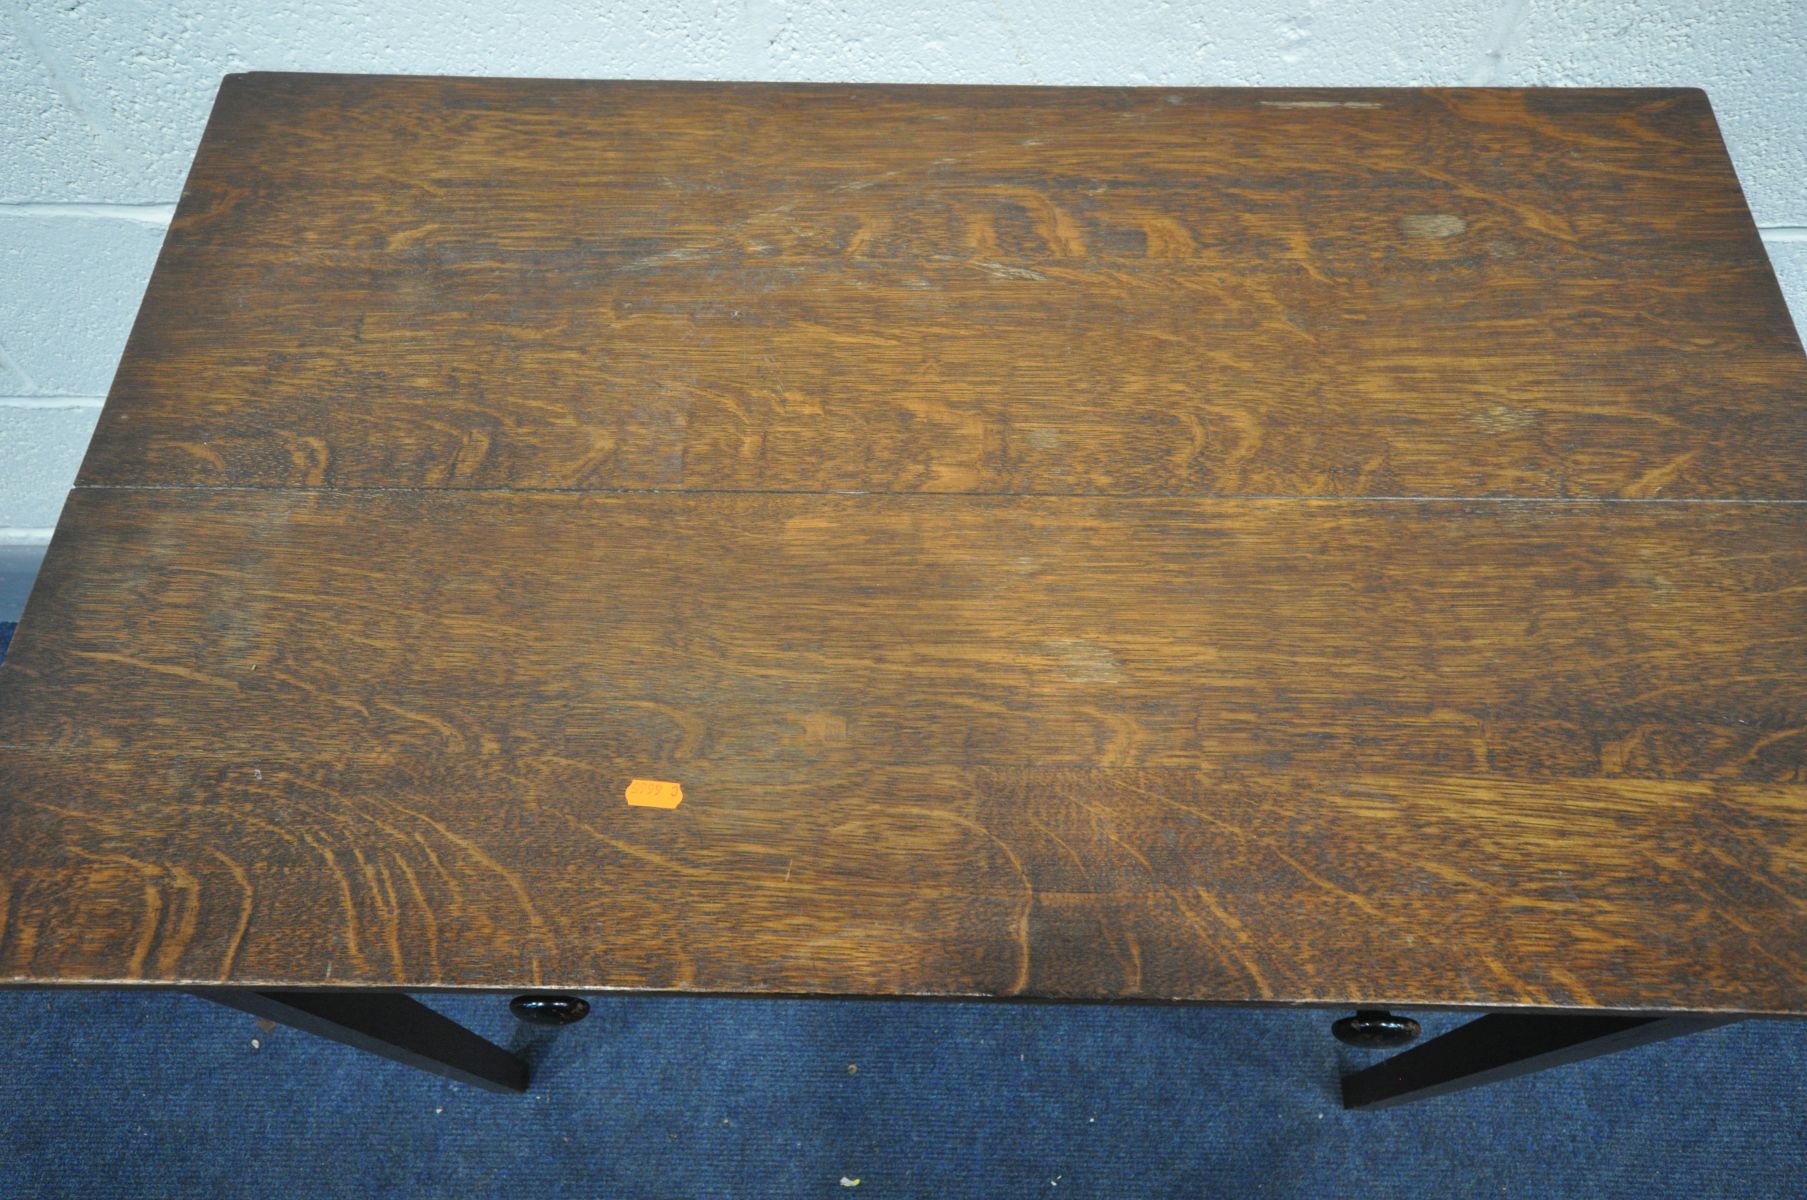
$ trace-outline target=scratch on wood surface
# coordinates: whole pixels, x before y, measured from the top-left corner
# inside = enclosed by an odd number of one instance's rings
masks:
[[[868,189],[883,181],[898,176],[901,172],[897,170],[891,170],[872,177],[853,180],[835,186],[829,190],[836,192],[858,191]]]
[[[998,277],[1038,281],[1048,281],[1048,276],[1029,268],[981,260],[970,260],[968,265]]]
[[[1286,109],[1378,109],[1386,107],[1381,102],[1346,100],[1295,100],[1289,101],[1263,100],[1258,103],[1263,107]]]

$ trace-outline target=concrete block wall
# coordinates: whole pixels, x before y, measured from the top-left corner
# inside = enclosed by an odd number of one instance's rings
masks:
[[[1687,85],[1707,88],[1799,323],[1807,326],[1807,0],[1562,0],[1250,0],[1212,4],[1159,0],[912,0],[593,0],[580,6],[556,0],[196,0],[12,0],[0,14],[0,620],[7,619],[49,533],[91,431],[220,75],[255,69],[604,77],[1207,85]]]

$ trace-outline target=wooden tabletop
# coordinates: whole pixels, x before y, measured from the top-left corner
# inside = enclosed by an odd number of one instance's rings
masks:
[[[226,79],[123,362],[0,683],[0,980],[1154,998],[1807,1013],[1807,365],[1702,93],[1684,90],[1303,91],[809,86],[408,79],[254,74]]]

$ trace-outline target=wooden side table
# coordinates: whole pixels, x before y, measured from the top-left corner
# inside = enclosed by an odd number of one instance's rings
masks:
[[[965,996],[1313,1005],[1366,1011],[1347,1036],[1390,1041],[1404,1023],[1371,1010],[1464,1006],[1491,1015],[1347,1080],[1350,1104],[1390,1103],[1741,1017],[1807,1014],[1807,365],[1702,93],[1683,90],[1292,91],[598,83],[257,75],[226,79],[107,405],[0,682],[0,980],[13,985],[179,986],[491,1088],[525,1087],[521,1063],[399,994],[403,989]]]

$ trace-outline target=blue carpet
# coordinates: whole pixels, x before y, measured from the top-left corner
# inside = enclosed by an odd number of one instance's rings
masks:
[[[601,997],[587,1022],[527,1044],[500,997],[427,997],[454,1018],[541,1061],[533,1092],[519,1099],[482,1093],[176,993],[0,991],[0,1197],[237,1196],[927,1197],[1478,1196],[1799,1196],[1807,1186],[1807,1023],[1746,1023],[1400,1109],[1345,1115],[1334,1100],[1338,1070],[1371,1060],[1330,1040],[1327,1013],[1190,1008]],[[1427,1034],[1467,1018],[1428,1015]]]

